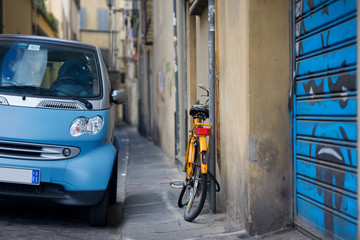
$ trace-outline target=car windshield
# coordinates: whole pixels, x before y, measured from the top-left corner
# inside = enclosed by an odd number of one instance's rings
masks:
[[[98,65],[95,51],[85,48],[73,47],[66,45],[53,44],[40,42],[39,43],[29,42],[18,42],[0,41],[0,64],[1,70],[0,89],[0,93],[23,94],[31,94],[32,96],[49,97],[63,97],[72,96],[84,98],[92,98],[100,96],[100,80],[98,70]]]

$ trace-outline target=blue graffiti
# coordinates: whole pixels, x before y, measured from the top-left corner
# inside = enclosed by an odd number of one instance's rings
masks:
[[[358,206],[357,202],[358,182],[357,171],[358,161],[357,142],[358,138],[357,121],[357,32],[356,1],[344,0],[333,1],[315,0],[301,0],[296,2],[296,25],[295,34],[296,38],[295,51],[296,60],[295,83],[296,98],[295,107],[296,121],[295,125],[296,139],[296,166],[297,214],[307,220],[327,238],[332,238],[336,236],[347,239],[355,239],[357,235]]]

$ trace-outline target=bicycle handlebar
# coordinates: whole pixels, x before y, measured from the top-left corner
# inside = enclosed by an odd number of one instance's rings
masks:
[[[198,107],[200,105],[203,107],[208,108],[209,100],[209,88],[207,88],[201,84],[199,84],[199,88],[203,89],[202,90],[206,91],[207,94],[206,95],[202,95],[202,96],[206,96],[207,98],[205,103],[203,103],[198,100],[197,99],[197,103]]]
[[[203,89],[204,90],[208,93],[209,93],[209,89],[204,86],[201,84],[199,84],[199,88]]]

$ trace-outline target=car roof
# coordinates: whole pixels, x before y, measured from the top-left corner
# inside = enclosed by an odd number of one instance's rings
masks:
[[[82,47],[91,48],[98,48],[94,45],[93,45],[77,41],[64,39],[41,36],[33,35],[12,34],[0,34],[0,40],[4,40],[21,41],[21,40],[28,41],[37,41],[53,43],[69,45]]]

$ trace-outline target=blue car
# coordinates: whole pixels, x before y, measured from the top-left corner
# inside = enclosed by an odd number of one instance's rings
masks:
[[[123,104],[128,100],[125,92],[112,90],[104,61],[98,47],[80,42],[42,37],[15,35],[0,35],[0,159],[0,198],[11,198],[79,206],[89,206],[89,220],[91,225],[106,227],[108,204],[116,202],[117,177],[117,156],[119,144],[113,133],[115,122],[115,104]]]

